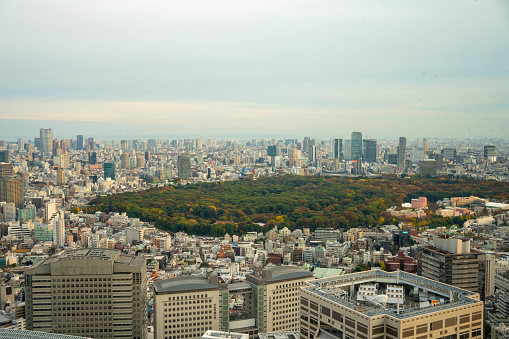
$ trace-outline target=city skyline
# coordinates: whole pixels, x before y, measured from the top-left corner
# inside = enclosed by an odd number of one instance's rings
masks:
[[[231,3],[222,0],[214,3],[171,3],[152,1],[140,6],[135,2],[125,1],[120,12],[113,2],[93,2],[76,4],[17,1],[3,2],[0,12],[0,43],[6,51],[0,55],[0,133],[5,139],[26,134],[27,127],[59,125],[70,134],[143,136],[172,134],[213,136],[236,135],[314,135],[318,137],[333,137],[357,130],[377,138],[414,134],[418,137],[504,137],[506,133],[509,84],[508,45],[501,42],[509,40],[508,5],[504,2],[425,1],[409,4],[392,1],[360,3],[327,1],[319,7],[308,2],[276,3],[267,2]],[[96,8],[115,15],[100,15]]]

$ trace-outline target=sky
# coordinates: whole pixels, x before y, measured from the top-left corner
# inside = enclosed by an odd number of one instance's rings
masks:
[[[509,2],[505,0],[362,0],[280,0],[185,0],[180,1],[132,0],[0,0],[0,139],[37,137],[39,128],[54,128],[54,138],[72,137],[78,134],[101,137],[222,137],[346,137],[354,130],[375,138],[399,136],[416,137],[507,137],[509,125]]]

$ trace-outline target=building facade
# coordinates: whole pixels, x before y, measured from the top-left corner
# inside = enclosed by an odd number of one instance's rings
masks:
[[[300,292],[300,307],[301,313],[300,338],[383,339],[414,338],[440,338],[444,339],[471,338],[483,338],[483,305],[477,293],[470,292],[415,275],[404,272],[388,272],[374,270],[311,281]]]
[[[126,338],[143,339],[147,338],[147,288],[146,263],[144,258],[125,255],[118,251],[102,249],[82,249],[63,253],[38,262],[25,272],[26,282],[26,323],[29,330],[98,338]]]

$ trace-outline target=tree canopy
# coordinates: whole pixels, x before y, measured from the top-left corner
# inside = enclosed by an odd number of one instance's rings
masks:
[[[146,191],[125,193],[96,198],[89,204],[88,212],[100,211],[107,212],[126,212],[129,217],[136,217],[152,223],[158,228],[174,232],[183,231],[191,234],[216,236],[226,234],[243,234],[250,231],[265,232],[275,225],[291,229],[308,227],[312,230],[321,227],[344,228],[378,225],[395,222],[386,209],[418,196],[426,196],[430,202],[447,197],[474,195],[502,200],[509,200],[509,184],[491,181],[457,180],[446,178],[424,178],[416,177],[401,179],[394,176],[373,179],[312,176],[308,177],[289,175],[253,180],[245,180],[214,183],[203,183],[156,188]],[[268,224],[261,227],[256,223]]]

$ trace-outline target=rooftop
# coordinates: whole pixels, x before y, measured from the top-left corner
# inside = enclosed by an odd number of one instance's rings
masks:
[[[354,273],[331,278],[309,281],[310,286],[303,288],[307,292],[328,300],[342,305],[368,316],[374,316],[386,314],[396,318],[402,319],[453,308],[461,306],[479,303],[479,294],[441,283],[412,274],[400,271],[394,272],[387,272],[379,270],[373,270],[365,272]],[[372,302],[359,303],[355,301],[355,295],[349,295],[350,286],[356,287],[370,283],[385,286],[394,285],[403,286],[405,291],[405,301],[403,305],[396,306],[382,305]],[[415,291],[415,287],[419,287],[419,299],[421,295],[439,301],[439,305],[433,306],[428,301],[413,303],[411,294]]]
[[[41,332],[32,331],[24,330],[18,330],[6,329],[0,328],[0,339],[10,339],[14,338],[21,339],[83,339],[87,337],[81,337],[69,335],[57,334]]]
[[[80,260],[82,259],[108,261],[133,266],[142,266],[145,259],[134,256],[122,254],[121,251],[98,248],[94,248],[92,249],[87,249],[69,250],[65,251],[61,254],[55,255],[36,263],[33,267],[37,267],[67,260]]]
[[[154,284],[155,292],[158,293],[168,293],[185,291],[196,290],[201,290],[217,288],[219,287],[210,283],[208,279],[201,277],[178,277],[156,281]]]

